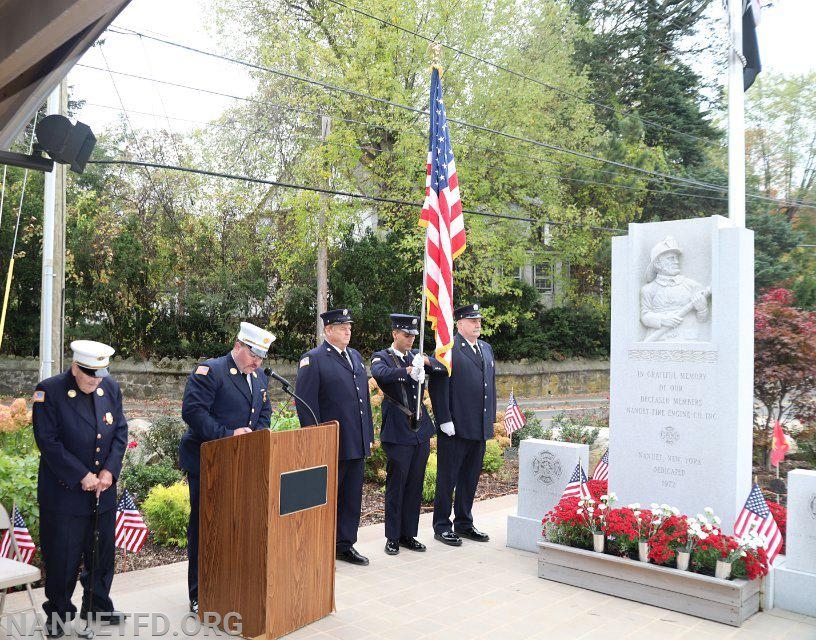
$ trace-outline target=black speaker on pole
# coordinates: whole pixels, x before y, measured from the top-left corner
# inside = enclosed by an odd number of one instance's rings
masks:
[[[69,164],[72,170],[78,173],[82,173],[96,143],[96,138],[89,127],[83,123],[78,122],[74,125],[64,116],[56,114],[45,116],[37,125],[35,130],[38,146],[47,153],[55,161],[64,164]]]

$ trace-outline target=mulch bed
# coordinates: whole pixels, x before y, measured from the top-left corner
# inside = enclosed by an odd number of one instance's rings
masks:
[[[482,475],[477,489],[476,500],[485,500],[517,492],[518,476],[518,459],[506,459],[504,465],[498,472]],[[127,571],[159,566],[188,560],[185,549],[161,547],[148,540],[138,554],[127,553]],[[384,522],[384,487],[375,483],[365,482],[363,491],[361,526]],[[124,555],[122,549],[117,549],[116,572],[122,573]],[[422,504],[422,513],[432,511],[432,503]]]

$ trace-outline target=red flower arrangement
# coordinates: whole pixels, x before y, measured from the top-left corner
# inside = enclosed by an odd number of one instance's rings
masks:
[[[689,519],[670,507],[662,510],[666,514],[655,530],[652,524],[657,521],[650,510],[628,507],[609,509],[603,524],[603,531],[609,543],[606,547],[606,553],[632,558],[636,558],[638,541],[647,541],[649,545],[649,560],[657,564],[670,564],[676,559],[677,551],[689,548]],[[768,559],[765,549],[724,534],[718,527],[713,527],[706,537],[697,541],[693,548],[690,570],[712,576],[717,559],[732,561],[732,576],[752,580],[768,574]],[[592,540],[585,513],[577,496],[562,499],[542,520],[544,527],[543,535],[549,542],[585,549],[592,549]],[[675,511],[675,515],[667,515],[667,510]]]

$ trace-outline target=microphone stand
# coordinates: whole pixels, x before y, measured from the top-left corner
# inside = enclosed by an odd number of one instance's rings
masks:
[[[315,425],[317,425],[318,421],[315,413],[306,401],[301,398],[292,390],[290,382],[272,370],[272,369],[268,367],[263,370],[265,374],[279,383],[283,391],[292,397],[296,402],[299,401],[310,413]]]

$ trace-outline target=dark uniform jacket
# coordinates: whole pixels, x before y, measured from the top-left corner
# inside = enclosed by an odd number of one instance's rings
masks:
[[[103,378],[93,397],[93,406],[80,390],[70,369],[64,372],[42,381],[37,385],[33,400],[33,426],[36,442],[41,453],[39,466],[38,497],[40,508],[59,513],[80,516],[92,514],[95,503],[93,493],[82,491],[81,480],[90,472],[97,474],[106,468],[113,476],[115,483],[100,495],[100,513],[116,507],[116,481],[119,477],[126,448],[128,427],[123,411],[121,389],[112,377]]]
[[[305,354],[300,361],[296,383],[296,392],[315,412],[318,423],[335,420],[340,423],[339,446],[339,460],[349,460],[367,457],[370,453],[370,445],[374,436],[367,372],[359,352],[350,348],[345,349],[353,362],[353,369],[334,347],[325,341],[320,345]],[[307,410],[297,401],[297,410],[301,426],[313,425],[313,419]]]
[[[454,344],[452,348],[452,374],[449,378],[445,376],[432,376],[430,383],[430,389],[437,425],[450,421],[454,423],[455,437],[471,440],[487,440],[493,438],[493,426],[496,415],[497,402],[495,380],[495,362],[492,349],[488,343],[478,339],[478,344],[483,357],[484,363],[464,338],[458,332],[454,338]]]
[[[435,429],[433,423],[423,406],[419,430],[415,432],[410,429],[411,418],[395,404],[397,403],[408,407],[412,412],[416,412],[416,407],[418,383],[411,378],[406,369],[418,350],[412,349],[408,355],[407,361],[401,358],[390,348],[374,353],[371,362],[371,372],[385,396],[381,406],[382,422],[380,440],[387,443],[413,445],[428,441],[434,435]],[[426,375],[447,375],[447,369],[440,363],[431,357],[431,366],[424,366]]]
[[[270,428],[271,407],[268,397],[268,379],[261,370],[251,374],[252,386],[251,394],[245,373],[241,373],[230,353],[218,358],[208,360],[199,365],[190,375],[185,389],[182,406],[182,417],[188,426],[179,446],[181,468],[194,475],[200,475],[200,448],[202,443],[232,435],[235,429],[245,427],[255,430]]]

